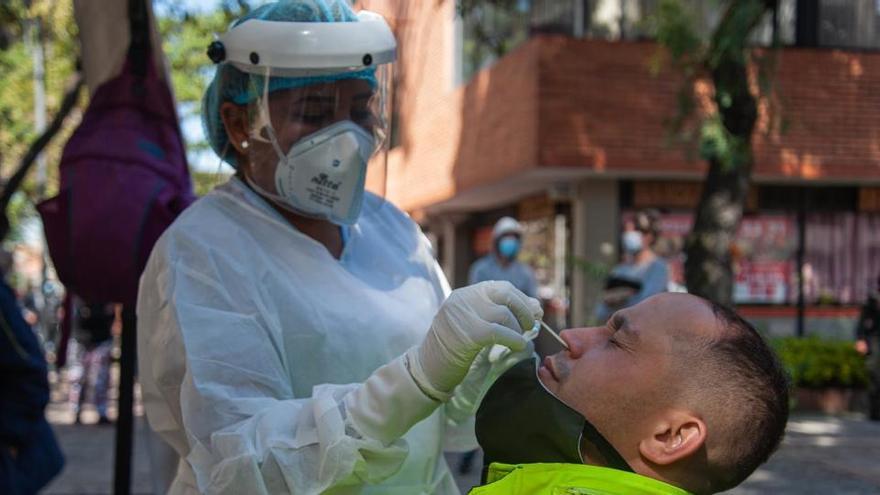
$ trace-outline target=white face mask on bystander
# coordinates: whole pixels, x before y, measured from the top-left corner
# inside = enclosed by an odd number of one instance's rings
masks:
[[[635,254],[642,250],[643,246],[643,236],[641,232],[632,230],[624,232],[622,238],[622,246],[625,253],[630,254]]]

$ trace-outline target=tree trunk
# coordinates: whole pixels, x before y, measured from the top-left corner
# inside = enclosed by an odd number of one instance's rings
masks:
[[[729,170],[718,160],[711,160],[709,171],[704,183],[702,196],[696,212],[694,225],[686,241],[686,255],[685,272],[686,284],[689,292],[726,305],[732,305],[734,279],[733,266],[730,248],[741,220],[748,191],[751,166],[751,147],[747,141],[742,146],[749,159],[748,164]]]
[[[695,216],[693,228],[686,241],[685,279],[689,292],[726,305],[732,305],[734,278],[731,248],[744,211],[753,163],[751,140],[757,116],[757,105],[749,84],[748,69],[749,35],[764,15],[774,7],[775,0],[732,1],[714,34],[706,60],[715,89],[714,98],[718,111],[712,147],[706,152],[709,168]]]

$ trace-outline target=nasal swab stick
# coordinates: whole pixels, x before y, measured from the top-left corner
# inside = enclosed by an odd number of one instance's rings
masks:
[[[569,346],[567,344],[549,325],[542,321],[540,321],[541,326],[551,334],[565,349],[570,350]]]

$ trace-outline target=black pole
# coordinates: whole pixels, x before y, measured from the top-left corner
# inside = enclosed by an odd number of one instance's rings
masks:
[[[114,475],[114,495],[129,495],[131,491],[131,482],[133,439],[133,393],[136,359],[136,319],[134,306],[124,306],[122,314],[123,323],[122,328],[118,412],[116,435]],[[150,32],[147,2],[152,0],[128,0],[128,8],[130,31],[130,44],[127,56],[133,65],[133,72],[141,78],[146,75],[147,64],[152,63]]]
[[[129,495],[131,491],[131,465],[133,446],[133,390],[135,370],[136,350],[136,322],[135,311],[133,307],[125,306],[122,313],[122,325],[118,416],[116,428],[114,495]]]
[[[806,187],[799,187],[798,200],[797,220],[798,232],[797,262],[798,272],[798,290],[797,311],[796,334],[799,337],[803,337],[805,328],[805,313],[804,274],[806,239],[806,210],[807,206],[806,195]]]
[[[780,38],[779,33],[779,0],[775,0],[772,9],[772,45],[774,49],[779,47],[779,42]]]
[[[796,9],[796,45],[804,47],[815,47],[819,46],[819,29],[820,9],[819,0],[797,0]]]

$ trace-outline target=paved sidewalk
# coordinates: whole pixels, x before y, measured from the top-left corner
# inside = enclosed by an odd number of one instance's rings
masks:
[[[845,495],[880,494],[880,422],[871,422],[854,418],[831,418],[819,416],[796,416],[789,421],[786,438],[780,450],[768,463],[753,474],[742,486],[725,493],[740,495],[777,494],[824,495]]]
[[[100,495],[112,493],[113,481],[115,436],[115,427],[111,425],[89,425],[57,424],[53,426],[59,438],[66,457],[66,465],[60,476],[55,479],[42,493],[52,495]],[[143,418],[139,418],[136,427],[139,434],[135,438],[135,448],[133,457],[132,494],[139,495],[152,495],[149,462],[142,433],[144,424]]]
[[[770,462],[755,473],[746,483],[731,491],[727,495],[789,494],[794,495],[864,495],[880,493],[880,423],[871,423],[855,417],[835,418],[816,416],[796,416],[790,421],[786,439],[781,449]],[[67,465],[63,473],[43,493],[54,495],[89,495],[108,494],[112,493],[114,426],[56,424],[55,427],[67,457]],[[138,418],[133,480],[133,494],[151,494],[149,465],[143,440],[143,418]],[[478,482],[481,459],[477,458],[471,475],[458,478],[463,493]],[[448,455],[452,469],[457,467],[458,455]],[[87,415],[86,422],[95,420]]]

